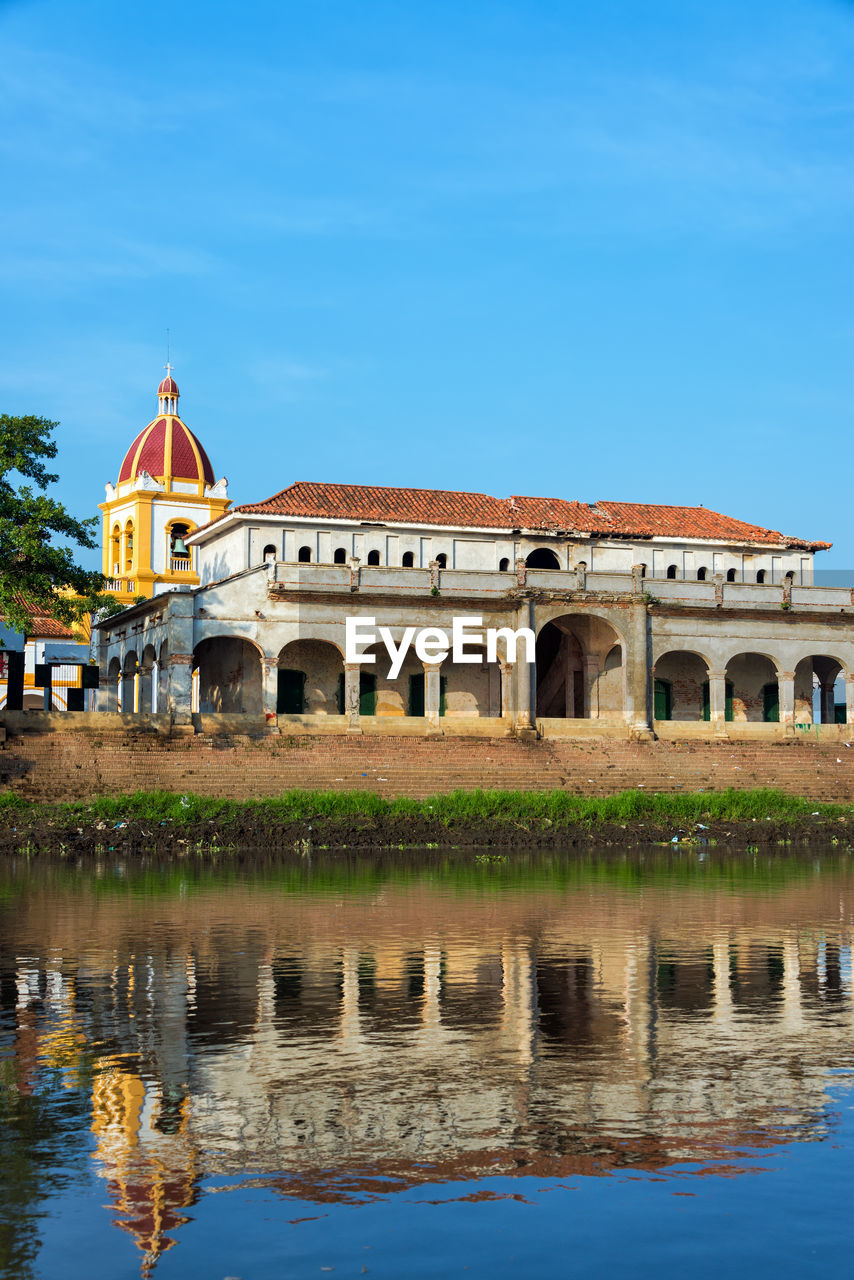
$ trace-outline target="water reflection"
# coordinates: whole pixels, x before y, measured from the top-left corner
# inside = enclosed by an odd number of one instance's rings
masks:
[[[375,1198],[392,1188],[505,1175],[572,1176],[699,1162],[700,1173],[735,1172],[743,1155],[788,1139],[817,1140],[830,1131],[826,1072],[850,1061],[854,1011],[851,962],[852,875],[846,858],[680,868],[666,859],[586,866],[554,859],[510,870],[459,863],[437,872],[370,865],[127,874],[16,867],[0,883],[2,1270],[23,1277],[36,1259],[40,1212],[65,1186],[99,1176],[113,1223],[135,1241],[143,1275],[175,1244],[211,1179],[259,1181],[285,1195],[327,1204]]]

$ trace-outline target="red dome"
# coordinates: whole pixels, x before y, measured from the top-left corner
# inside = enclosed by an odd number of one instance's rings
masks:
[[[170,375],[163,379],[158,386],[158,395],[166,395],[179,396],[179,391],[178,386],[174,379]]]
[[[168,476],[176,480],[214,484],[215,480],[212,466],[201,443],[178,417],[161,417],[150,423],[135,439],[124,457],[119,475],[119,483],[135,479],[142,470],[161,482]],[[161,387],[172,380],[166,379]]]

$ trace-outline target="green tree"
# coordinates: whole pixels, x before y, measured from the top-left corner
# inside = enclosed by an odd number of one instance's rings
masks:
[[[26,603],[44,610],[67,624],[89,613],[114,613],[121,608],[113,596],[104,593],[105,579],[101,573],[90,571],[76,563],[74,551],[66,543],[89,549],[97,547],[97,517],[80,520],[44,491],[59,478],[45,466],[58,453],[53,433],[57,423],[35,416],[11,416],[0,414],[0,614],[8,626],[27,633],[32,625]]]

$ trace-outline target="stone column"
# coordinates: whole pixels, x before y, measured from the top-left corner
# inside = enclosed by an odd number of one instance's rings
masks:
[[[262,661],[262,698],[265,715],[269,718],[274,718],[277,713],[278,691],[278,663],[276,658],[264,657]]]
[[[726,671],[709,670],[710,723],[713,733],[717,736],[726,736]]]
[[[598,679],[600,672],[600,665],[597,658],[586,655],[583,658],[584,688],[584,702],[586,715],[591,719],[599,719],[599,700]]]
[[[509,722],[512,717],[512,685],[514,664],[503,662],[500,665],[500,693],[501,699],[500,710],[501,718]]]
[[[168,657],[167,705],[165,709],[176,722],[189,723],[192,712],[192,654],[173,653]]]
[[[794,672],[780,671],[778,675],[779,722],[784,726],[784,732],[793,732],[795,712],[795,679]]]
[[[196,641],[194,611],[196,598],[189,593],[177,593],[170,597],[167,616],[168,620],[167,638],[169,654],[165,706],[161,709],[170,715],[172,723],[187,726],[187,733],[192,723],[192,673],[193,651]]]
[[[535,685],[535,665],[520,660],[515,666],[516,676],[516,723],[517,731],[527,735],[535,733],[533,700]]]
[[[441,664],[431,663],[422,663],[425,675],[425,715],[427,720],[428,732],[440,732],[441,668]]]
[[[846,715],[847,723],[854,724],[854,674],[847,674],[845,677],[846,701]]]
[[[649,648],[649,622],[646,602],[640,599],[633,603],[625,656],[625,712],[627,721],[634,734],[647,736],[651,734],[650,713],[651,659]]]
[[[345,712],[348,722],[347,733],[361,733],[360,720],[360,685],[361,663],[344,663],[345,682],[344,691]]]

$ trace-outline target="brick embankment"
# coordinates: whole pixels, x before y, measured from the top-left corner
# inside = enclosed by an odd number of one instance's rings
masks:
[[[854,801],[854,747],[798,743],[637,743],[605,740],[524,742],[508,739],[338,737],[172,738],[129,734],[33,733],[7,739],[0,750],[0,785],[36,800],[69,800],[155,789],[241,799],[276,794],[291,788],[334,790],[369,789],[388,796],[409,795],[418,798],[455,789],[493,788],[529,790],[560,788],[596,796],[636,787],[657,791],[771,787],[820,801]]]

